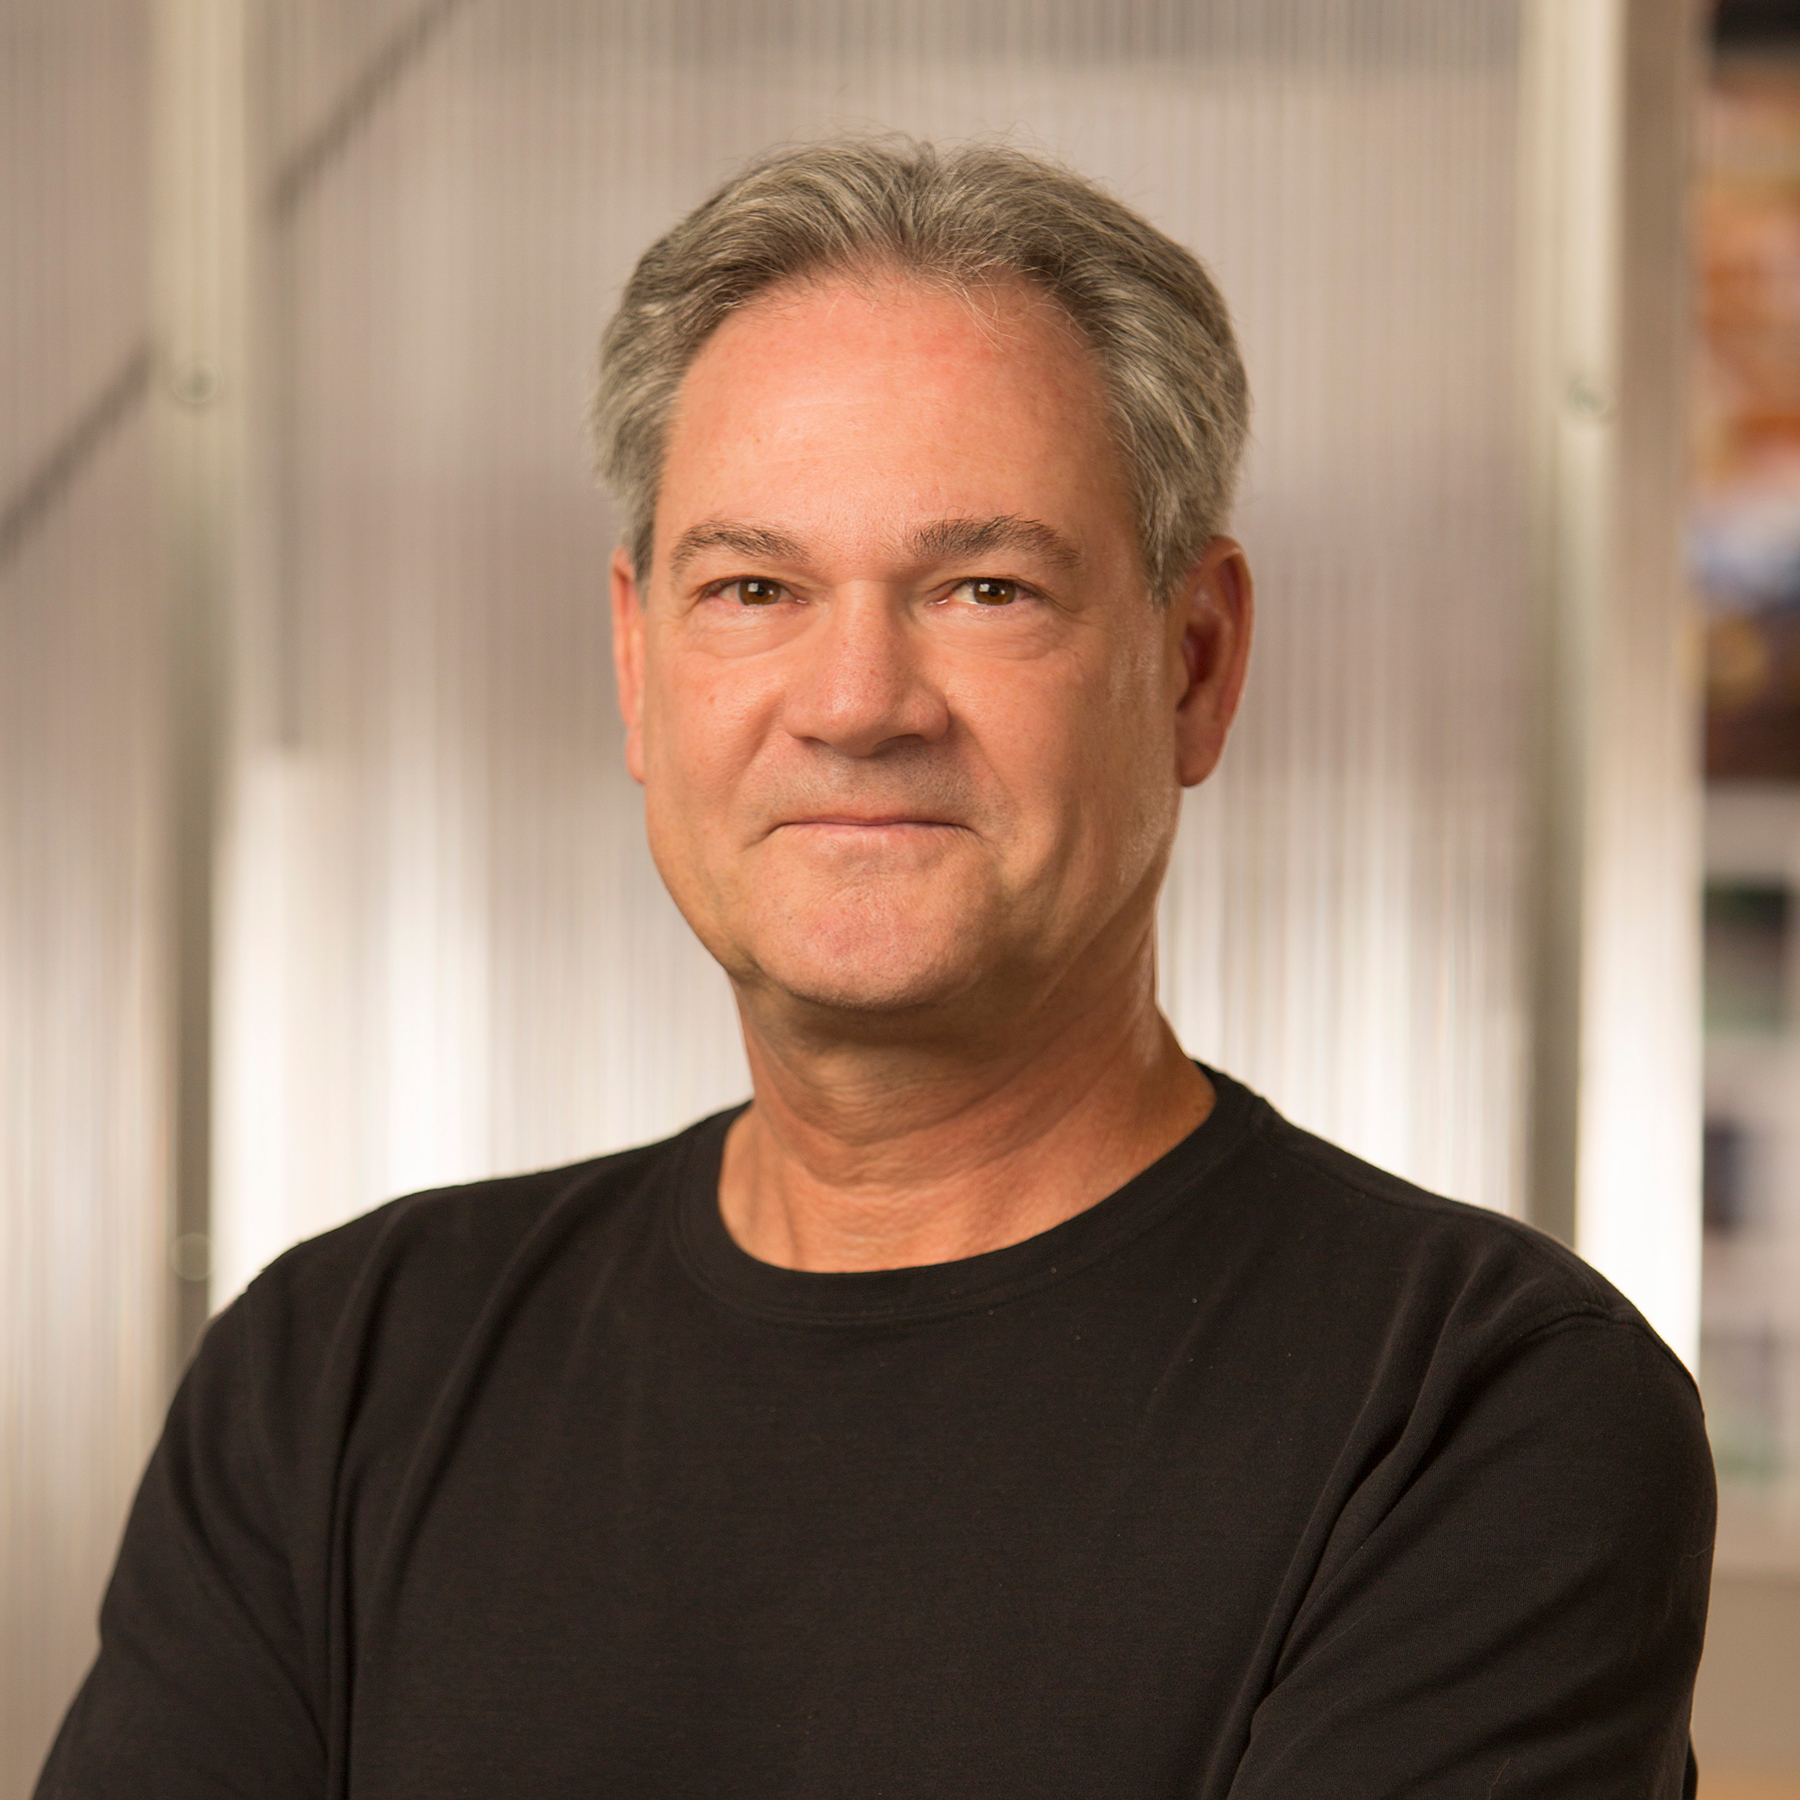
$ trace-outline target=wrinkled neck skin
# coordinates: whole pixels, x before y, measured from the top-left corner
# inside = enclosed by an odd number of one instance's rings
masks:
[[[1033,1237],[1093,1205],[1183,1140],[1212,1110],[1212,1086],[1184,1054],[1155,1001],[1154,895],[1159,867],[1141,898],[1063,971],[998,979],[957,1001],[905,1014],[854,1015],[797,1002],[747,975],[734,979],[756,1098],[728,1134],[720,1180],[720,1209],[734,1241],[761,1261],[796,1270],[847,1271],[911,1267],[970,1257]]]

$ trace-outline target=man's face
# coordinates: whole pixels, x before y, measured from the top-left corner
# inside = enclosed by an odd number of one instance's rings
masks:
[[[681,911],[747,997],[765,993],[878,1021],[1029,1003],[1107,941],[1148,930],[1184,780],[1210,769],[1236,694],[1236,677],[1196,665],[1218,655],[1190,594],[1168,612],[1150,600],[1098,370],[1062,314],[1021,286],[962,298],[897,277],[793,286],[748,305],[710,338],[680,390],[657,507],[651,580],[640,595],[623,555],[615,562],[615,623],[630,769],[645,785],[652,853]],[[1197,679],[1230,685],[1217,730],[1196,751],[1190,719]]]

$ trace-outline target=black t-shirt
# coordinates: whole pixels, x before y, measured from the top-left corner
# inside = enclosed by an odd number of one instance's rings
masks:
[[[730,1240],[716,1206],[724,1115],[664,1143],[579,1166],[403,1199],[284,1255],[209,1330],[145,1478],[102,1615],[102,1652],[51,1756],[39,1795],[117,1800],[661,1796],[987,1796],[1340,1800],[1681,1795],[1690,1689],[1701,1642],[1714,1508],[1711,1466],[1692,1382],[1629,1305],[1575,1257],[1521,1224],[1426,1195],[1293,1128],[1242,1086],[1217,1076],[1218,1106],[1190,1138],[1094,1208],[1027,1242],[952,1264],[869,1273],[797,1273],[756,1262]]]

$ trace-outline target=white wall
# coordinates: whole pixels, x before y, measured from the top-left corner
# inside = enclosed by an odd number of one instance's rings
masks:
[[[143,7],[116,0],[66,7],[49,0],[9,0],[0,10],[0,969],[0,1796],[27,1793],[51,1725],[91,1651],[100,1584],[167,1394],[169,1044],[167,616],[160,571],[147,338],[151,280],[145,197],[135,178],[149,134],[149,30]]]
[[[282,1245],[407,1187],[581,1155],[663,1133],[743,1094],[745,1079],[725,984],[671,912],[640,843],[637,797],[618,763],[601,585],[611,518],[586,481],[579,409],[597,330],[635,255],[748,153],[788,138],[871,124],[945,138],[1003,131],[1098,174],[1212,262],[1240,317],[1259,407],[1242,527],[1261,581],[1262,634],[1246,717],[1223,776],[1190,807],[1165,917],[1165,991],[1188,1045],[1263,1087],[1303,1121],[1420,1180],[1502,1208],[1519,1206],[1526,564],[1516,392],[1515,49],[1510,5],[852,6],[605,8],[536,0],[458,12],[270,234],[286,360],[263,380],[282,546],[255,596],[229,860],[216,1298],[225,1297]],[[273,159],[315,125],[381,36],[365,7],[283,8]]]
[[[1189,1047],[1252,1081],[1299,1120],[1432,1187],[1522,1211],[1533,1113],[1528,1063],[1543,1023],[1541,633],[1543,513],[1531,410],[1559,407],[1528,382],[1536,198],[1521,177],[1531,72],[1520,21],[1578,6],[1620,20],[1616,0],[637,0],[0,0],[0,520],[0,658],[0,1798],[21,1795],[91,1645],[92,1610],[170,1375],[175,1169],[211,1110],[213,1299],[221,1303],[280,1248],[405,1188],[582,1156],[667,1132],[745,1090],[730,997],[655,882],[613,712],[602,582],[612,520],[588,482],[580,414],[596,333],[636,253],[755,149],[850,125],[954,138],[1002,131],[1094,172],[1210,261],[1238,313],[1259,407],[1240,528],[1260,577],[1261,635],[1245,716],[1221,775],[1189,803],[1163,915],[1164,994]],[[225,733],[213,924],[205,843],[174,853],[208,803],[170,773],[205,658],[177,660],[179,616],[198,617],[187,545],[213,558]],[[152,19],[251,41],[182,82],[153,79]],[[1680,1292],[1686,1250],[1664,1211],[1645,1238]],[[174,397],[210,356],[206,405]],[[216,981],[216,1014],[180,1008]]]

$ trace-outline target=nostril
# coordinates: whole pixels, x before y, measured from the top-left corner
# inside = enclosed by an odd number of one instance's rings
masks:
[[[813,654],[797,665],[784,691],[784,724],[793,736],[816,741],[847,754],[868,755],[898,740],[941,737],[950,715],[942,689],[920,662],[902,630],[891,621],[833,621],[812,648]]]

